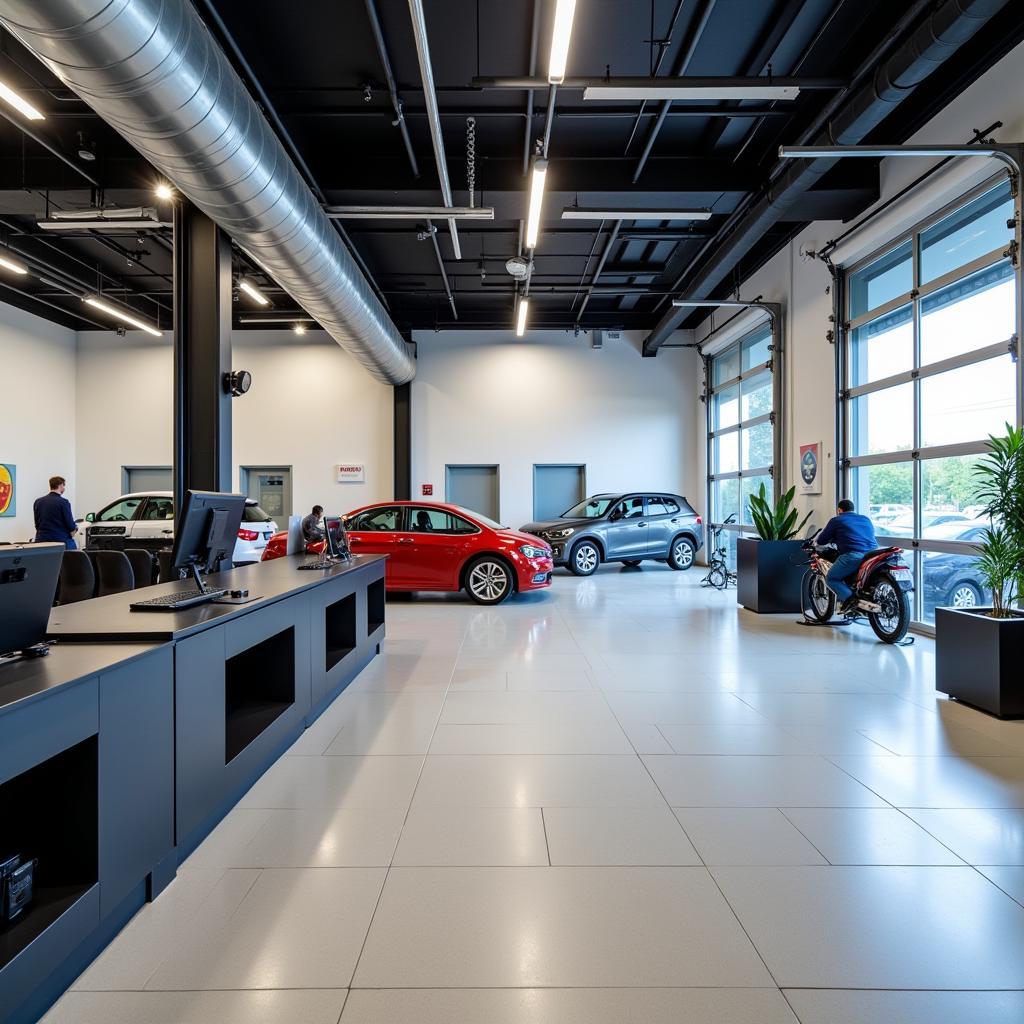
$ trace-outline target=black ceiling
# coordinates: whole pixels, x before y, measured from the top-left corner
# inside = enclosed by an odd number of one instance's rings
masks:
[[[830,90],[802,91],[796,102],[676,102],[640,167],[661,104],[654,102],[585,102],[578,88],[557,91],[550,138],[548,192],[530,287],[532,328],[655,327],[671,289],[743,200],[765,188],[780,143],[794,142],[828,102],[844,91],[842,84]],[[344,220],[343,227],[400,328],[510,328],[516,287],[503,265],[520,251],[520,221],[526,214],[528,180],[523,162],[544,130],[550,94],[535,89],[529,126],[526,89],[474,88],[477,76],[527,76],[535,33],[538,76],[546,73],[554,0],[424,0],[453,201],[467,206],[467,117],[475,118],[476,204],[495,207],[493,222],[459,222],[463,259],[455,260],[445,221],[434,222],[457,317],[452,312],[425,222]],[[261,90],[328,204],[437,205],[441,200],[407,0],[375,0],[418,170],[416,176],[395,119],[365,0],[310,0],[285,6],[279,0],[196,0],[196,6],[257,98]],[[48,279],[2,277],[0,298],[76,328],[108,327],[70,292],[103,290],[166,327],[171,323],[171,236],[168,230],[110,236],[41,234],[35,222],[49,210],[105,205],[153,205],[154,170],[6,32],[0,42],[0,76],[43,110],[47,119],[30,127],[5,107],[0,125],[0,238]],[[878,0],[579,0],[567,71],[575,77],[672,75],[689,49],[685,75],[787,76],[848,82],[911,5]],[[1024,16],[1012,2],[983,28],[949,66],[930,76],[872,135],[871,142],[901,142],[1024,36]],[[798,200],[718,285],[724,295],[812,219],[851,219],[878,196],[878,168],[873,161],[846,161]],[[560,221],[563,206],[705,207],[714,214],[707,222],[624,220],[613,240],[614,222]],[[278,316],[295,312],[294,302],[264,279]],[[84,142],[97,157],[87,163],[76,155]],[[239,271],[254,272],[236,253]],[[235,312],[248,315],[243,296]]]

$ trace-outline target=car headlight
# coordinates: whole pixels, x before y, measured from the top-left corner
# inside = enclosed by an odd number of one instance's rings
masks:
[[[550,539],[560,539],[567,538],[575,532],[575,528],[563,528],[565,529],[545,531],[544,536]]]
[[[519,546],[519,551],[528,558],[541,558],[549,555],[551,551],[547,548],[526,544]]]

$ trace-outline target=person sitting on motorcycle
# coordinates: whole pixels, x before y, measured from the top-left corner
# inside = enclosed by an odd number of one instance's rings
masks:
[[[817,546],[835,545],[838,550],[838,555],[827,575],[826,581],[841,603],[839,613],[846,613],[856,606],[856,594],[846,581],[859,569],[865,553],[878,547],[872,522],[869,518],[856,512],[854,502],[848,499],[841,499],[838,504],[837,515],[830,520],[814,540]]]

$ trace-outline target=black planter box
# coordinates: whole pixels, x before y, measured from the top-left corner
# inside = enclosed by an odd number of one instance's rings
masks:
[[[737,543],[738,602],[746,608],[757,613],[799,613],[801,609],[801,586],[807,560],[801,549],[802,542],[798,540],[780,541],[768,541],[740,538]]]
[[[965,703],[1003,718],[1024,716],[1024,675],[1020,667],[1024,661],[1024,614],[1017,613],[1013,618],[998,619],[953,608],[940,608],[936,609],[936,689]]]

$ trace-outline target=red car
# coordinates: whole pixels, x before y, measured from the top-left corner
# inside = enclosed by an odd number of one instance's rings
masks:
[[[512,593],[539,590],[550,586],[553,567],[551,546],[536,537],[506,528],[475,512],[453,505],[424,502],[393,501],[362,507],[344,517],[349,540],[353,553],[388,555],[386,583],[387,591],[465,591],[477,604],[498,605]],[[262,560],[280,557],[286,553],[287,535],[282,532],[269,541]],[[309,546],[311,551],[322,549],[322,544]]]

